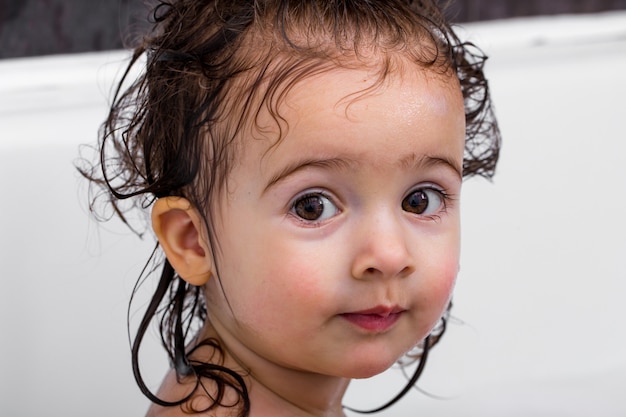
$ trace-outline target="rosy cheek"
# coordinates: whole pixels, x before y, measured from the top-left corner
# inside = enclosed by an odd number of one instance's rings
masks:
[[[442,313],[447,308],[453,292],[458,272],[458,262],[450,262],[440,267],[436,279],[432,284],[430,296],[432,297],[433,303],[433,307],[435,307]]]
[[[442,283],[442,289],[445,293],[449,294],[453,291],[458,273],[459,269],[458,261],[450,262],[444,270],[442,276],[441,285]]]

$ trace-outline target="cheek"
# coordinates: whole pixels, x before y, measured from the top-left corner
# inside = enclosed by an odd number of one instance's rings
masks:
[[[285,310],[295,314],[313,309],[321,302],[319,295],[324,294],[324,281],[319,277],[325,275],[322,270],[324,265],[316,255],[310,255],[310,251],[303,251],[309,256],[304,256],[292,245],[277,245],[267,241],[267,244],[255,245],[242,253],[243,258],[240,262],[230,259],[229,261],[234,264],[222,278],[230,282],[224,282],[224,288],[230,304],[237,315],[237,320],[251,327],[267,326],[271,327],[284,321]],[[218,296],[222,289],[216,288]]]
[[[316,302],[320,301],[315,299],[326,290],[324,288],[326,282],[324,277],[335,275],[325,269],[329,261],[323,262],[320,258],[318,252],[303,251],[306,255],[293,250],[290,252],[289,248],[285,247],[278,256],[266,263],[262,272],[277,290],[280,294],[275,296],[280,297],[288,304],[294,303],[299,305],[304,308],[308,305],[314,306]]]
[[[445,302],[446,306],[450,300],[455,285],[459,267],[458,264],[458,259],[453,260],[455,261],[451,261],[442,268],[438,291],[441,297],[445,298]]]
[[[439,321],[446,311],[451,300],[458,269],[458,264],[452,261],[445,264],[439,264],[436,270],[431,270],[430,280],[423,280],[420,287],[417,292],[418,296],[417,303],[418,306],[416,319],[419,324],[416,334],[420,334],[420,340],[428,334]]]
[[[459,267],[459,250],[455,247],[450,247],[450,251],[444,252],[441,256],[431,258],[432,262],[429,266],[429,276],[427,288],[423,289],[424,302],[428,303],[436,314],[439,315],[445,311],[452,296],[458,273]]]
[[[459,270],[460,256],[460,226],[457,218],[456,222],[456,226],[448,239],[448,242],[445,250],[441,251],[442,254],[439,258],[440,288],[441,294],[447,294],[448,302],[454,288]]]

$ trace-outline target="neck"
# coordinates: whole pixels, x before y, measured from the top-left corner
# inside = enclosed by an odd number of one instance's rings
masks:
[[[251,407],[250,417],[344,417],[342,402],[343,397],[351,379],[302,371],[281,366],[267,360],[234,341],[219,338],[221,344],[224,351],[224,365],[229,368],[241,374],[245,379],[248,389]],[[214,337],[218,336],[213,329],[205,329],[204,337]]]
[[[342,400],[350,380],[343,378],[334,378],[312,374],[306,375],[291,372],[277,373],[271,375],[262,374],[262,378],[253,374],[249,376],[250,383],[251,417],[258,417],[270,416],[275,417],[289,416],[308,417],[312,416],[337,417],[344,417]]]

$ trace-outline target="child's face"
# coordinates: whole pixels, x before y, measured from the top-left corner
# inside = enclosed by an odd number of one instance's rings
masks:
[[[289,125],[280,144],[272,148],[277,130],[271,116],[262,113],[257,121],[265,129],[246,138],[228,180],[228,186],[214,216],[220,284],[213,277],[207,285],[209,319],[228,350],[253,371],[260,361],[270,366],[344,377],[368,377],[383,371],[428,334],[446,308],[457,275],[459,256],[459,200],[465,129],[462,98],[455,78],[416,71],[412,74],[389,75],[381,87],[358,97],[374,80],[366,70],[335,70],[298,82],[278,109]]]

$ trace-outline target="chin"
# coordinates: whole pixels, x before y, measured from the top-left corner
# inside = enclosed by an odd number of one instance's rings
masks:
[[[354,379],[364,379],[376,376],[384,372],[396,363],[397,359],[385,362],[380,360],[376,361],[368,361],[363,363],[359,366],[355,366],[351,371],[348,377]]]
[[[390,367],[386,367],[386,368],[377,369],[375,370],[371,369],[363,370],[354,374],[349,377],[351,379],[366,379],[377,376],[378,375],[386,371]]]

